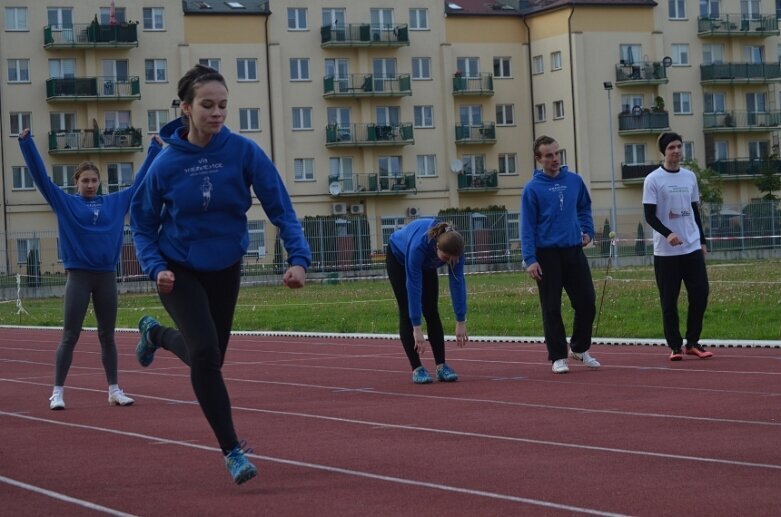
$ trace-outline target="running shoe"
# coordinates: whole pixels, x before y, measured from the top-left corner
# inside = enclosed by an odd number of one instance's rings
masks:
[[[61,410],[65,409],[65,405],[62,392],[53,392],[50,398],[50,410]]]
[[[671,348],[670,361],[681,361],[683,358],[683,354],[680,347]]]
[[[140,338],[136,348],[136,356],[139,363],[142,367],[147,367],[153,362],[155,352],[158,347],[152,343],[149,337],[149,334],[152,329],[159,326],[159,322],[151,316],[145,315],[139,321],[138,325],[140,336]]]
[[[245,454],[253,453],[252,449],[244,449],[246,442],[242,441],[225,456],[225,464],[234,482],[238,485],[240,485],[253,478],[257,475],[257,469],[247,458]]]
[[[458,380],[458,375],[454,371],[447,363],[443,363],[437,366],[436,371],[437,379],[442,382],[454,382]]]
[[[553,362],[552,369],[553,373],[557,374],[561,374],[568,373],[569,369],[567,359],[560,359]]]
[[[685,348],[685,353],[688,355],[694,355],[702,359],[713,357],[713,353],[706,351],[701,345],[697,344],[696,345],[688,346],[688,344]]]
[[[597,360],[590,355],[588,351],[581,353],[571,352],[570,356],[574,359],[583,363],[587,367],[595,369],[600,367],[601,365]]]
[[[108,397],[108,401],[110,406],[129,406],[134,403],[134,399],[129,397],[124,394],[123,390],[119,389],[114,390],[110,390]]]
[[[412,373],[412,379],[413,383],[418,384],[428,384],[433,382],[432,378],[424,367],[422,366],[416,368]]]

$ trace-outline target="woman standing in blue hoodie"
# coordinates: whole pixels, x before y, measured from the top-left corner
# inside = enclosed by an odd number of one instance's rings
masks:
[[[435,360],[437,379],[443,382],[455,382],[459,377],[445,361],[444,330],[438,310],[438,268],[447,264],[448,268],[451,298],[456,320],[455,334],[457,346],[464,347],[468,339],[466,327],[466,286],[463,260],[464,238],[447,223],[428,218],[420,218],[391,234],[386,255],[387,272],[399,309],[399,333],[405,351],[413,371],[411,380],[417,384],[428,384],[434,382],[428,372],[422,365],[420,355],[426,351],[426,343],[422,330],[422,317],[426,320],[428,337]]]
[[[151,141],[146,159],[130,187],[108,195],[99,195],[100,177],[98,169],[92,162],[86,161],[77,166],[74,176],[77,195],[68,194],[50,179],[29,130],[25,129],[19,134],[19,145],[34,182],[57,216],[59,240],[63,264],[67,274],[63,303],[63,334],[56,353],[54,386],[50,402],[50,410],[64,410],[64,386],[91,297],[96,316],[102,361],[109,386],[108,401],[110,405],[128,406],[135,402],[118,387],[117,351],[114,337],[117,311],[116,269],[123,241],[125,217],[133,194],[143,179],[150,164],[161,149],[162,142],[157,136]]]
[[[547,136],[540,136],[534,142],[534,156],[543,168],[536,171],[524,190],[521,205],[521,240],[523,257],[529,276],[537,282],[542,311],[545,340],[553,372],[558,374],[570,372],[567,361],[568,355],[593,369],[601,365],[588,351],[591,345],[593,322],[596,314],[595,293],[589,265],[582,248],[593,240],[594,234],[590,195],[581,177],[560,164],[557,140]],[[571,340],[568,346],[561,312],[562,289],[566,291],[574,310],[574,320]]]
[[[140,364],[145,367],[152,363],[157,347],[169,350],[190,366],[192,386],[204,414],[216,437],[225,457],[225,463],[234,482],[241,484],[256,476],[258,470],[245,456],[244,444],[239,442],[233,425],[230,400],[221,372],[229,339],[240,285],[241,263],[249,244],[246,213],[252,205],[251,188],[259,199],[268,218],[278,228],[287,253],[290,266],[283,276],[283,283],[290,288],[303,287],[307,268],[311,262],[311,252],[281,177],[272,162],[256,143],[224,127],[228,101],[228,92],[224,79],[216,70],[198,64],[181,78],[178,84],[178,95],[183,116],[162,128],[161,135],[168,146],[151,167],[147,178],[134,197],[131,207],[131,221],[137,254],[143,269],[156,284],[161,301],[178,328],[162,327],[153,317],[145,316],[139,321],[140,340],[135,351]]]

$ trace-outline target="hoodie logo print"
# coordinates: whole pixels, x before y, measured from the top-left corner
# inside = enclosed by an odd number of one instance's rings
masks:
[[[563,211],[564,199],[564,195],[563,191],[559,191],[559,199],[560,211]]]
[[[94,207],[93,208],[93,220],[92,224],[95,225],[96,225],[100,212],[100,207],[96,207],[98,206]]]
[[[203,199],[203,210],[207,212],[211,198],[211,194],[213,187],[208,176],[203,179],[201,186],[201,191]]]

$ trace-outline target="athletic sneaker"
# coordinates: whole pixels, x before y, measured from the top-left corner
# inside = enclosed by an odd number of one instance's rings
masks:
[[[552,369],[553,373],[557,374],[561,374],[568,373],[569,369],[567,359],[560,359],[553,362]]]
[[[247,459],[245,455],[253,452],[252,449],[244,449],[247,443],[243,441],[229,452],[225,457],[225,464],[234,482],[239,485],[253,478],[257,475],[257,468]]]
[[[570,356],[574,359],[580,361],[586,366],[590,368],[599,368],[601,365],[597,360],[590,355],[588,351],[581,353],[571,352]]]
[[[681,350],[682,349],[678,347],[676,348],[672,348],[670,356],[670,361],[680,361],[683,359],[683,355]]]
[[[61,410],[65,409],[65,405],[62,392],[53,392],[50,398],[50,410]]]
[[[134,404],[134,399],[129,397],[124,394],[123,390],[119,389],[109,391],[108,400],[110,406],[128,406]]]
[[[428,384],[433,382],[433,381],[426,369],[422,366],[416,368],[412,373],[412,379],[413,383],[418,384]]]
[[[446,362],[441,364],[436,367],[436,374],[439,381],[444,382],[454,382],[458,380],[458,376],[453,369],[448,366]]]
[[[139,321],[138,325],[140,336],[140,338],[136,348],[136,356],[139,363],[142,367],[147,367],[153,362],[155,352],[158,347],[149,340],[149,332],[154,328],[159,326],[159,322],[151,316],[145,315]]]
[[[697,344],[696,345],[688,346],[688,344],[685,348],[685,353],[688,355],[694,355],[702,359],[713,357],[713,353],[706,351],[701,345]]]

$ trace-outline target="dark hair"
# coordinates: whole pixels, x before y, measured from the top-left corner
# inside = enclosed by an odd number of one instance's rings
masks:
[[[535,158],[540,156],[539,152],[539,148],[543,145],[548,145],[558,142],[554,138],[544,135],[543,135],[535,139],[533,147],[533,151]]]
[[[683,139],[680,134],[673,132],[664,132],[659,136],[658,140],[658,144],[660,152],[664,155],[667,147],[670,143],[677,140],[683,142]]]
[[[203,84],[208,82],[215,81],[223,85],[227,91],[227,86],[224,78],[217,70],[204,65],[198,64],[193,67],[180,78],[177,87],[177,91],[180,101],[190,104],[193,102],[196,89]]]
[[[73,177],[74,181],[77,183],[82,173],[87,170],[92,170],[98,175],[98,179],[100,179],[100,173],[98,167],[91,161],[82,161],[76,168]]]
[[[452,227],[451,223],[445,222],[439,222],[427,231],[427,236],[431,239],[435,239],[437,244],[437,248],[456,260],[463,254],[465,246],[463,236]]]

